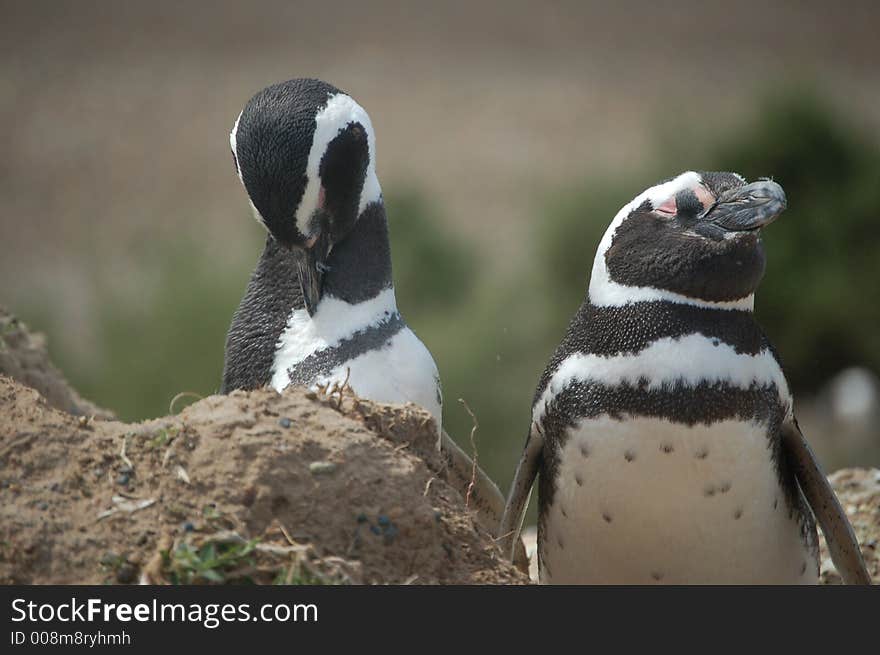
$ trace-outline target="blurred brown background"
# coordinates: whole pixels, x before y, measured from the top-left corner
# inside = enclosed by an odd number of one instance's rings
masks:
[[[0,301],[49,335],[53,355],[83,392],[130,419],[162,414],[177,391],[213,392],[219,385],[225,330],[262,245],[263,233],[250,216],[229,155],[228,132],[247,98],[265,85],[291,77],[318,76],[353,94],[370,113],[377,133],[379,173],[389,206],[400,309],[437,358],[445,386],[447,427],[464,441],[470,421],[455,399],[466,397],[480,418],[481,463],[506,487],[524,437],[534,384],[584,291],[598,236],[617,208],[656,180],[690,168],[745,168],[746,175],[774,175],[790,193],[791,210],[768,236],[770,296],[757,310],[792,370],[808,432],[827,465],[880,464],[875,375],[880,354],[873,314],[848,315],[877,303],[878,244],[880,176],[873,178],[880,127],[879,8],[875,2],[602,3],[588,2],[275,2],[79,2],[0,2],[0,134]],[[845,242],[830,254],[821,250],[855,194],[863,216],[853,237],[864,252],[850,263]],[[812,292],[825,294],[829,301],[828,322],[810,330]],[[813,239],[794,253],[784,230]],[[805,259],[812,268],[786,283],[785,275]],[[821,217],[797,219],[825,201]],[[830,276],[826,256],[840,260]],[[827,385],[843,369],[849,377]],[[858,193],[845,185],[858,176]]]

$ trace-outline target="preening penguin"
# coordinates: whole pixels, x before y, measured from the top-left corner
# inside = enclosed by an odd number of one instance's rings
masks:
[[[437,368],[428,350],[406,324],[396,306],[386,216],[375,166],[375,140],[369,115],[353,98],[323,81],[298,79],[268,87],[251,98],[235,123],[229,139],[234,163],[256,217],[270,232],[261,259],[232,322],[227,341],[223,391],[269,385],[280,391],[290,384],[309,386],[348,381],[352,389],[363,398],[390,403],[414,402],[429,411],[441,426],[441,396]]]
[[[330,383],[347,383],[359,397],[385,403],[413,402],[427,410],[436,420],[442,454],[448,463],[448,481],[463,490],[472,480],[474,462],[442,431],[441,390],[436,364],[428,350],[407,325],[397,308],[391,273],[391,257],[385,209],[376,170],[375,137],[369,115],[351,96],[324,82],[313,79],[295,79],[263,89],[250,100],[233,125],[230,142],[235,169],[245,189],[256,219],[269,231],[265,247],[227,335],[222,393],[270,385],[279,392],[291,384],[313,388]],[[476,487],[471,495],[482,522],[492,532],[496,527],[505,503],[502,494],[483,471],[476,467]]]
[[[850,525],[801,433],[794,416],[792,396],[774,350],[753,317],[753,298],[766,266],[760,231],[782,212],[787,202],[781,186],[767,179],[749,184],[737,174],[687,172],[644,191],[620,210],[601,239],[594,261],[588,293],[540,380],[534,398],[530,430],[498,533],[506,549],[516,541],[532,484],[539,474],[538,571],[543,583],[815,583],[818,576],[816,517],[826,537],[835,564],[847,583],[870,582]]]

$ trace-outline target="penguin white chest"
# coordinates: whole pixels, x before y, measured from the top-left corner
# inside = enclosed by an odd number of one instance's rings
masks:
[[[442,426],[442,403],[438,372],[434,360],[425,346],[409,328],[405,327],[392,337],[381,347],[362,354],[334,368],[331,372],[317,380],[315,385],[335,382],[341,385],[347,380],[354,391],[361,397],[379,402],[398,404],[413,402],[428,411],[434,418],[438,427]]]
[[[436,421],[438,428],[442,426],[442,402],[438,371],[430,353],[424,345],[408,327],[404,327],[375,347],[349,358],[339,357],[337,363],[324,372],[318,373],[308,385],[312,390],[334,383],[340,386],[347,383],[358,396],[378,402],[393,404],[415,403],[429,412]],[[297,359],[289,358],[278,365],[271,385],[279,392],[292,383],[287,371],[315,353],[332,351],[333,346],[318,348],[305,356],[297,355]]]
[[[613,419],[604,415],[582,421],[568,432],[559,454],[555,491],[545,513],[542,529],[540,582],[581,584],[816,583],[818,566],[803,539],[796,514],[790,508],[774,467],[765,424],[735,420],[689,426],[653,418]]]
[[[277,344],[271,382],[271,386],[280,392],[294,381],[312,389],[334,383],[341,385],[347,382],[359,397],[378,402],[397,404],[412,402],[424,408],[435,418],[438,428],[442,427],[442,404],[438,371],[430,352],[400,317],[396,305],[393,288],[388,288],[373,298],[354,305],[332,297],[323,299],[313,317],[303,308],[292,312]]]

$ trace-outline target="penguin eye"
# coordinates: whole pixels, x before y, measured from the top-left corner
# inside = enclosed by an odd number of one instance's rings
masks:
[[[654,209],[655,212],[665,217],[671,217],[677,215],[677,206],[675,197],[673,196],[667,200],[659,206]]]

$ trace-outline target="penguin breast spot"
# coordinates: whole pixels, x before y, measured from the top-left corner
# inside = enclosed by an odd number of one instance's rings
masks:
[[[768,457],[766,428],[760,424],[735,420],[691,427],[639,418],[623,420],[605,417],[582,422],[570,431],[560,448],[551,503],[544,511],[546,555],[553,570],[553,582],[573,582],[649,584],[678,584],[690,581],[715,581],[748,582],[783,579],[788,583],[811,580],[813,562],[807,557],[807,572],[800,573],[804,558],[802,540],[797,523],[785,521],[786,505],[772,460]],[[580,448],[586,443],[589,455],[585,460]]]

